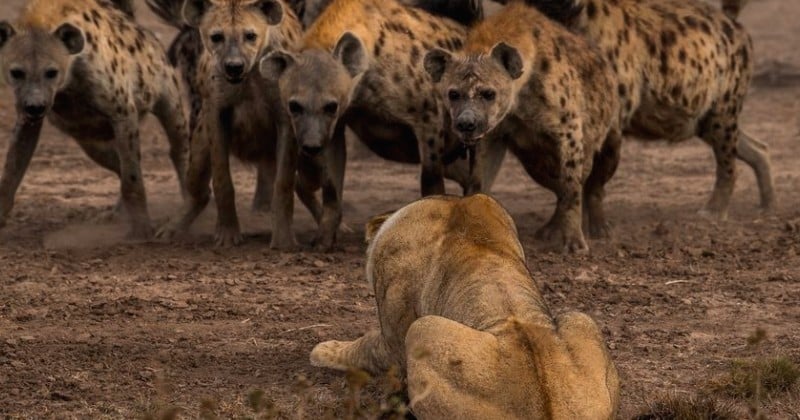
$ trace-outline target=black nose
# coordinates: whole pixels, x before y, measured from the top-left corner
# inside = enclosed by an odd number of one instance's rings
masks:
[[[471,119],[459,119],[457,122],[456,127],[460,132],[465,133],[471,133],[475,131],[477,127],[477,124],[475,120],[470,118]]]
[[[310,156],[316,156],[320,154],[322,152],[323,148],[322,146],[309,146],[303,145],[302,149],[304,153]]]
[[[233,61],[226,62],[224,67],[226,73],[229,77],[238,78],[244,74],[245,66],[243,62],[236,60],[237,61]]]
[[[32,117],[38,118],[43,116],[46,110],[46,105],[28,105],[24,107],[24,111],[27,116]]]

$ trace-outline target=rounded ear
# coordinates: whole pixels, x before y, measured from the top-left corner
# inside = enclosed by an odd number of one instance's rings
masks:
[[[203,17],[210,7],[211,5],[210,0],[185,0],[183,5],[181,14],[187,25],[195,28],[199,26]]]
[[[288,52],[281,50],[277,50],[271,52],[261,59],[259,69],[261,76],[270,80],[278,80],[286,70],[296,62],[295,58]]]
[[[9,40],[16,34],[16,31],[12,25],[7,21],[0,21],[0,48],[2,48],[7,42]]]
[[[432,78],[435,83],[440,82],[446,69],[447,65],[451,62],[452,58],[451,54],[443,49],[435,48],[427,53],[424,59],[424,67],[427,72]]]
[[[501,64],[501,65],[507,72],[512,79],[517,79],[522,75],[523,69],[523,61],[517,49],[509,45],[504,42],[500,42],[494,46],[491,52],[491,56]]]
[[[345,32],[338,41],[333,51],[333,57],[342,63],[352,77],[354,77],[364,72],[368,69],[368,59],[362,42],[351,32]]]
[[[64,23],[55,30],[53,34],[62,42],[70,54],[73,55],[80,53],[84,49],[85,39],[81,30],[73,25],[68,23]]]
[[[259,0],[254,6],[265,16],[267,20],[270,25],[278,25],[282,21],[283,15],[283,7],[278,1],[274,0]]]
[[[369,220],[365,227],[365,243],[370,244],[377,234],[382,225],[396,212],[394,211],[390,211],[374,217]]]

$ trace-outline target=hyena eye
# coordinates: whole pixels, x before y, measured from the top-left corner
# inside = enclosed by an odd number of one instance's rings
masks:
[[[215,33],[210,36],[211,43],[217,44],[223,42],[225,38],[223,34],[219,33]]]
[[[55,79],[58,75],[59,73],[57,69],[47,69],[44,74],[45,78],[51,80]]]
[[[19,69],[11,69],[10,74],[11,78],[17,81],[21,81],[25,79],[26,75],[24,70]]]
[[[458,91],[454,90],[450,90],[448,93],[448,97],[450,101],[456,101],[460,99],[461,99],[461,95]]]
[[[496,92],[492,90],[484,90],[480,92],[480,95],[484,100],[489,101],[493,101],[496,97]]]
[[[299,102],[293,100],[289,102],[288,106],[289,110],[292,115],[299,115],[303,113],[304,112],[304,108],[303,107]]]
[[[249,42],[253,42],[256,41],[257,37],[257,34],[253,32],[247,32],[245,35],[245,40]]]
[[[329,102],[323,107],[323,111],[327,114],[328,114],[332,115],[336,113],[338,109],[338,104],[335,102]]]

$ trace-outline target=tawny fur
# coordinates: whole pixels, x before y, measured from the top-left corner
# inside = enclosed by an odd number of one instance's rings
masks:
[[[619,381],[615,367],[607,351],[600,331],[594,321],[585,314],[573,312],[552,316],[526,266],[524,253],[511,217],[497,202],[485,195],[478,194],[465,198],[438,196],[419,200],[391,214],[376,218],[369,223],[366,274],[375,292],[381,329],[372,331],[352,342],[332,341],[320,343],[311,351],[312,365],[343,370],[360,369],[379,374],[396,364],[406,375],[411,410],[418,419],[455,418],[484,419],[613,419],[619,404]]]

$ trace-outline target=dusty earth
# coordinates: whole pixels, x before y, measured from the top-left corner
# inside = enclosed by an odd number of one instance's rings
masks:
[[[376,325],[374,298],[363,277],[363,223],[372,215],[400,207],[417,197],[416,168],[365,158],[350,161],[346,184],[346,221],[356,231],[342,235],[340,249],[332,254],[270,252],[268,216],[249,212],[254,170],[237,165],[235,174],[247,243],[235,249],[216,249],[210,245],[215,213],[210,207],[190,234],[174,243],[124,243],[125,221],[108,221],[118,193],[117,178],[91,163],[69,138],[48,127],[19,193],[9,225],[0,232],[0,417],[133,418],[163,407],[180,407],[188,417],[196,417],[203,403],[225,418],[248,413],[244,402],[252,389],[262,389],[285,417],[315,416],[327,409],[342,414],[346,384],[342,374],[310,367],[307,356],[313,345],[321,340],[354,338]],[[554,196],[532,183],[513,159],[508,159],[494,191],[517,221],[533,275],[554,311],[582,309],[602,325],[623,380],[621,417],[630,418],[650,401],[668,395],[693,395],[727,372],[732,360],[763,355],[785,355],[800,362],[800,69],[800,24],[800,2],[765,0],[751,2],[741,19],[755,37],[759,77],[752,90],[743,118],[743,128],[770,144],[779,204],[776,213],[764,217],[757,208],[757,189],[751,171],[742,165],[729,221],[715,224],[695,216],[711,188],[714,169],[710,149],[696,139],[679,145],[628,141],[619,172],[608,187],[607,209],[615,226],[614,240],[592,242],[590,256],[566,256],[543,249],[532,236],[552,210]],[[143,158],[152,216],[162,222],[180,201],[161,129],[150,119],[143,130]],[[800,396],[789,393],[760,402],[765,413],[775,419],[800,418]],[[4,88],[0,102],[0,158],[4,158],[15,116],[10,92]],[[301,240],[309,241],[314,227],[309,216],[299,205],[295,223]],[[173,33],[139,5],[139,19],[169,41]],[[746,338],[759,327],[767,331],[768,339],[757,351],[746,346]],[[23,1],[7,0],[0,3],[0,18],[14,17]],[[306,378],[308,385],[297,387],[297,376]]]

